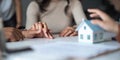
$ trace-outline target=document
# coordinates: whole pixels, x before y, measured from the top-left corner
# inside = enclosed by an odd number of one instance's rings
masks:
[[[120,45],[118,46],[119,45],[115,46],[110,45],[98,44],[81,44],[77,42],[72,42],[58,41],[59,42],[55,42],[41,45],[35,45],[31,47],[35,50],[35,52],[42,56],[46,56],[61,57],[73,57],[77,58],[82,57],[83,58],[87,58],[87,59],[95,57],[105,53],[109,51],[110,53],[110,51],[114,51],[118,49],[120,49]]]

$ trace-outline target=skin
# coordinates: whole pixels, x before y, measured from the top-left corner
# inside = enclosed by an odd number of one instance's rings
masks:
[[[22,24],[22,16],[21,12],[22,14],[21,7],[21,0],[13,0],[15,3],[16,17],[17,22],[16,20],[17,25],[16,23],[16,28],[19,28]]]
[[[115,21],[115,20],[105,13],[98,9],[88,9],[88,12],[92,13],[90,15],[90,17],[98,17],[102,19],[103,20],[97,19],[93,19],[91,22],[94,24],[98,25],[104,29],[111,32],[118,34],[119,32],[119,27],[118,29],[119,24],[116,22]]]
[[[22,40],[24,39],[24,37],[19,29],[16,29],[12,27],[5,27],[4,29],[4,33],[7,40],[8,38],[8,41],[12,42]]]
[[[24,30],[22,31],[18,29],[11,27],[6,27],[4,28],[4,32],[6,39],[10,42],[14,42],[23,40],[25,38],[32,38],[36,36],[36,35],[40,33],[40,31],[36,30]]]
[[[45,38],[43,37],[53,39],[54,38],[50,32],[50,30],[48,28],[46,23],[43,23],[40,22],[36,23],[32,26],[30,30],[38,30],[39,32],[39,34],[36,34],[36,37],[39,37],[42,38],[40,37]]]
[[[60,34],[60,36],[64,37],[71,36],[76,36],[77,34],[77,30],[76,32],[74,27],[67,27],[67,28],[63,30]]]
[[[75,27],[66,27],[65,29],[60,32],[59,36],[63,37],[72,36],[76,36],[77,35],[77,31],[75,31]],[[53,38],[52,34],[50,33],[48,28],[47,25],[48,24],[42,24],[45,25],[45,26],[44,30],[43,28],[41,33],[43,33],[44,35],[44,37],[49,38]],[[35,30],[39,28],[40,26],[41,28],[41,24],[36,23],[33,27],[32,25],[32,29]],[[57,3],[61,0],[51,0],[51,2]],[[41,31],[41,29],[39,29],[40,31]],[[46,32],[47,33],[45,33],[45,32]],[[41,35],[42,34],[40,34],[40,35]]]

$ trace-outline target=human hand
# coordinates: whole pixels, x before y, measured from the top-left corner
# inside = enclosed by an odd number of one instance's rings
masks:
[[[12,42],[22,40],[24,39],[24,36],[23,36],[21,31],[18,29],[11,27],[5,27],[4,30],[5,37],[9,40],[8,41]]]
[[[117,34],[118,34],[118,23],[114,21],[116,20],[113,19],[105,13],[103,12],[98,9],[88,9],[88,12],[93,13],[89,15],[91,16],[89,17],[98,17],[102,19],[103,20],[98,19],[94,19],[91,21],[93,24],[97,24],[98,25],[104,29],[108,31],[113,32]]]
[[[36,36],[34,35],[41,33],[37,30],[23,30],[22,33],[23,34],[25,38],[32,38]]]
[[[49,28],[48,30],[48,28],[46,23],[45,23],[37,22],[39,23],[35,23],[30,30],[38,30],[39,32],[39,34],[36,34],[36,37],[44,37],[48,38],[53,39],[52,33],[51,35]]]
[[[63,30],[60,34],[60,36],[65,37],[70,36],[74,36],[78,35],[77,31],[75,31],[75,28],[71,27],[67,27],[67,28]]]

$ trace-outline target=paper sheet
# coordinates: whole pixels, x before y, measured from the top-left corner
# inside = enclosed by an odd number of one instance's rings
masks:
[[[89,44],[82,44],[75,42],[59,42],[61,41],[58,42],[50,43],[42,45],[35,45],[31,47],[35,50],[35,51],[41,55],[46,56],[52,56],[56,57],[54,56],[65,57],[77,57],[90,58],[98,55],[104,53],[108,51],[112,51],[120,48],[120,46],[113,46],[98,44],[95,45],[91,44],[87,45]]]

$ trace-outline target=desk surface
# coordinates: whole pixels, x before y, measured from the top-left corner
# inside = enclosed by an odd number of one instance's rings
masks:
[[[15,42],[7,43],[8,48],[13,48],[11,49],[18,48],[26,47],[38,44],[40,45],[49,43],[54,42],[63,41],[67,42],[65,41],[70,42],[78,42],[78,38],[77,40],[78,37],[76,36],[74,37],[68,37],[62,38],[64,37],[57,38],[57,37],[54,39],[39,38],[31,39],[25,39],[25,41]],[[18,60],[20,56],[20,59],[22,56],[22,60],[34,60],[32,59],[37,60],[41,60],[40,55],[35,53],[31,51],[27,51],[29,52],[17,53],[10,55],[8,59],[6,60]],[[93,59],[90,60],[120,60],[120,56],[119,58],[120,54],[120,51],[118,51],[108,54],[103,55],[95,58]],[[115,41],[111,41],[109,42],[99,43],[102,44],[114,45],[118,45],[120,44]],[[48,60],[46,59],[41,59],[44,60]],[[50,60],[54,60],[52,59],[47,59]],[[64,59],[59,59],[62,60]],[[56,60],[58,60],[57,58]],[[28,58],[29,57],[31,58]]]

